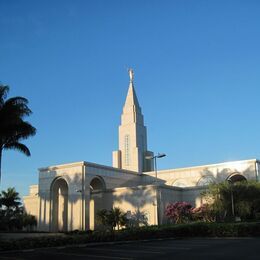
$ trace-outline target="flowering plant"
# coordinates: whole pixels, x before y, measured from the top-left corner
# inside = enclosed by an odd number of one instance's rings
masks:
[[[186,222],[191,218],[192,210],[192,206],[190,203],[186,202],[176,202],[174,203],[169,203],[166,208],[165,213],[165,215],[175,223],[182,223]]]

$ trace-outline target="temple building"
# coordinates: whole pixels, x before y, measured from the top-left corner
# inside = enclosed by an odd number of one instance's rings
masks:
[[[164,212],[168,202],[184,201],[192,203],[196,207],[202,203],[201,192],[212,182],[221,182],[227,180],[234,182],[242,180],[258,180],[259,170],[259,161],[255,159],[222,163],[175,169],[157,171],[154,165],[157,156],[148,150],[147,131],[141,109],[135,91],[133,70],[129,70],[130,81],[128,91],[121,118],[119,129],[118,150],[113,152],[113,166],[106,166],[85,161],[39,168],[39,184],[30,186],[29,195],[24,197],[25,208],[27,212],[37,217],[38,224],[37,231],[62,231],[95,229],[97,225],[95,218],[97,210],[118,207],[129,215],[140,212],[146,216],[149,224],[154,225],[168,222]]]

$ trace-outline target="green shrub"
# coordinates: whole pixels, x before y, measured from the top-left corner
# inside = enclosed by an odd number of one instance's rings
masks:
[[[231,237],[254,236],[260,236],[260,223],[251,222],[237,223],[214,223],[196,222],[196,223],[155,226],[146,226],[138,228],[132,228],[111,232],[107,231],[81,232],[69,232],[64,236],[54,236],[31,238],[25,238],[17,240],[6,240],[0,241],[0,250],[15,250],[33,248],[49,247],[80,244],[95,242],[118,241],[150,239],[163,238],[197,237]]]
[[[244,220],[257,219],[256,213],[260,211],[260,183],[255,181],[250,181],[246,182],[244,181],[242,182],[238,182],[231,184],[228,182],[224,182],[216,184],[211,184],[206,191],[202,193],[204,199],[210,207],[208,208],[214,216],[216,221],[229,221],[234,219],[234,215]],[[234,213],[232,208],[234,207]]]

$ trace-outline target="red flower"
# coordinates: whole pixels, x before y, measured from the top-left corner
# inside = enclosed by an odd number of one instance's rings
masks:
[[[169,203],[166,208],[165,213],[165,215],[169,218],[175,223],[181,223],[187,221],[191,216],[192,210],[192,206],[190,203],[184,202],[178,202],[174,203]]]

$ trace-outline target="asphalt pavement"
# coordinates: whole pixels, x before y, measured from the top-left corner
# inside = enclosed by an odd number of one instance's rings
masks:
[[[203,238],[199,239],[177,239],[167,240],[145,241],[137,241],[126,243],[114,243],[99,245],[82,245],[70,247],[47,248],[26,250],[13,252],[0,252],[0,259],[38,259],[36,260],[45,259],[94,259],[128,260],[135,259],[190,259],[205,259],[209,260],[220,259],[241,259],[245,260],[250,259],[260,259],[260,238]]]

